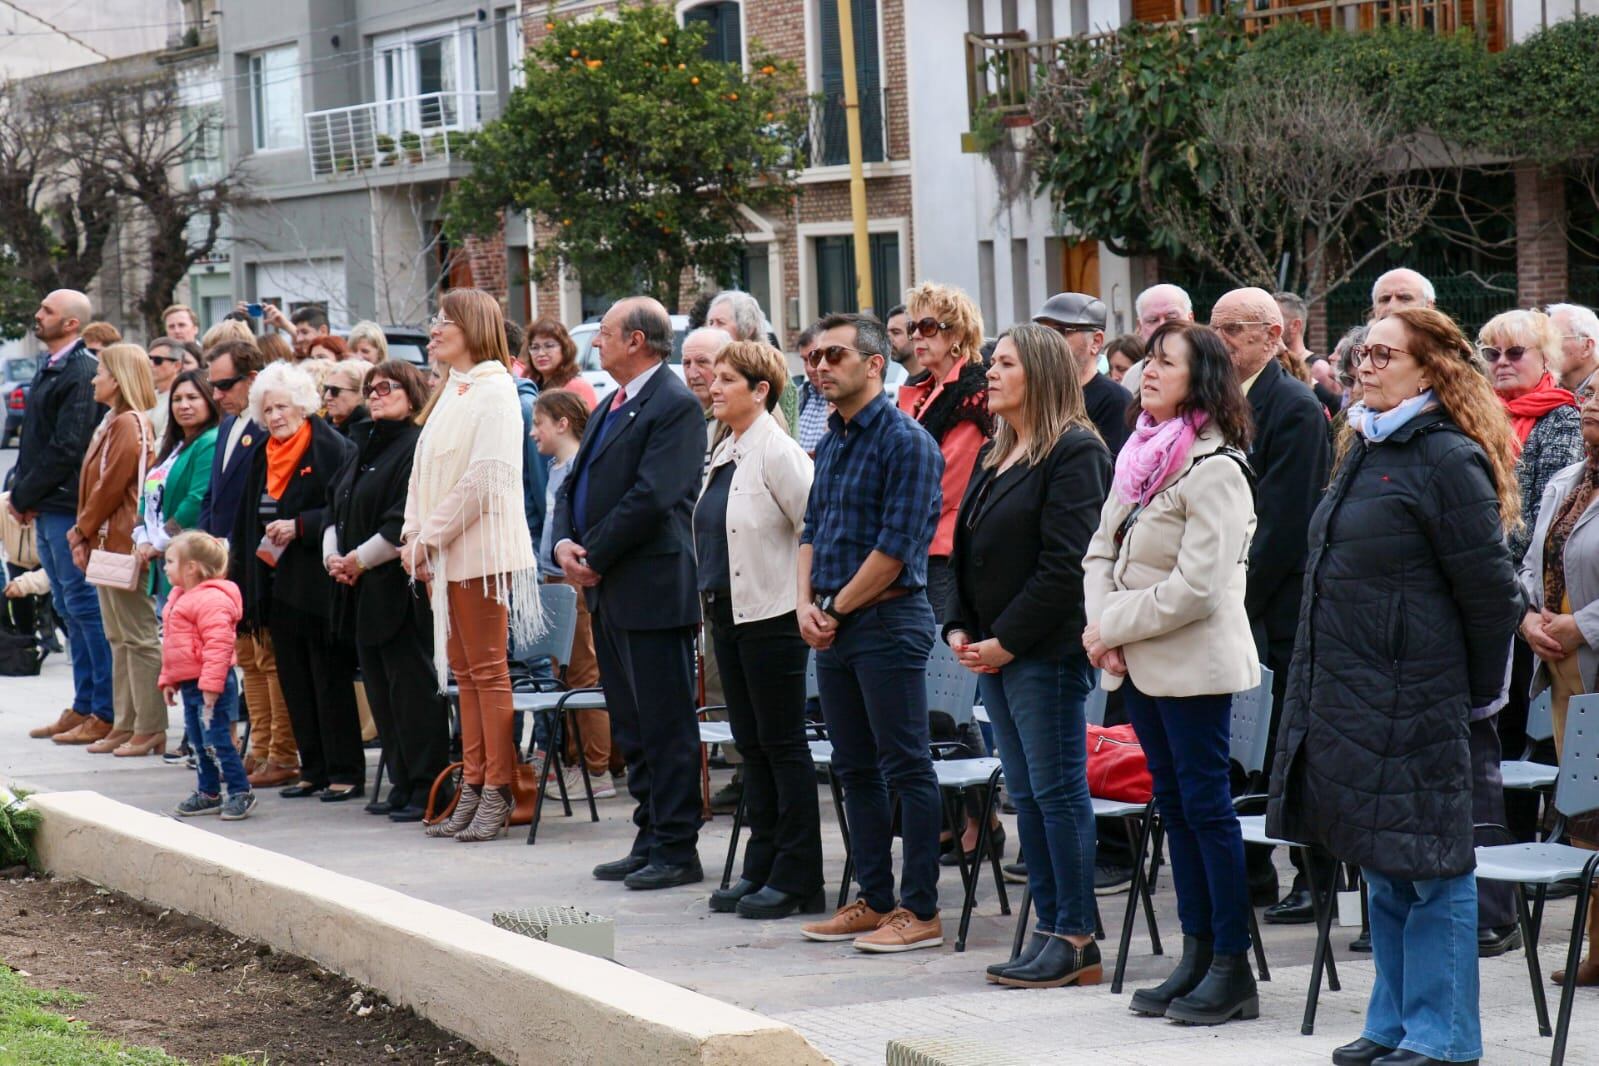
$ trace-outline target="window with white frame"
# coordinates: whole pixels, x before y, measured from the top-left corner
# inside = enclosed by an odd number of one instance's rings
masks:
[[[249,77],[254,149],[264,151],[298,148],[302,143],[301,73],[298,58],[298,46],[292,44],[263,51],[249,57]]]
[[[476,127],[479,117],[476,93],[478,89],[477,36],[472,26],[452,23],[410,29],[376,38],[373,42],[377,99],[388,103],[382,114],[385,131],[392,135],[408,129],[417,131]]]
[[[743,41],[741,19],[741,3],[736,0],[709,0],[682,8],[681,17],[685,25],[697,24],[703,27],[705,38],[702,54],[708,59],[742,65],[743,61]]]

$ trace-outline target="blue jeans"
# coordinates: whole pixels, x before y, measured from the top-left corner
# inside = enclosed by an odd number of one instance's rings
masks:
[[[230,669],[224,690],[216,701],[209,720],[205,720],[204,700],[197,681],[184,681],[180,687],[184,710],[186,735],[200,741],[195,747],[198,778],[198,791],[209,796],[219,795],[220,784],[225,782],[229,795],[248,793],[251,789],[244,770],[242,760],[233,743],[229,726],[238,716],[238,685],[234,674]]]
[[[996,735],[1007,789],[1017,811],[1017,824],[1040,932],[1064,935],[1092,935],[1096,929],[1094,891],[1096,831],[1087,781],[1084,704],[1095,677],[1085,655],[1077,653],[1058,660],[1019,658],[1002,668],[998,675],[981,674],[977,683]]]
[[[1474,1061],[1482,1057],[1477,939],[1478,909],[1476,877],[1470,872],[1447,878],[1413,881],[1394,879],[1364,866],[1361,871],[1366,881],[1375,976],[1363,1036],[1382,1045],[1412,1051],[1442,1061]]]
[[[38,555],[49,579],[54,607],[67,625],[75,688],[73,706],[79,713],[92,715],[109,723],[113,721],[112,656],[102,623],[97,589],[86,581],[84,574],[73,561],[66,535],[76,522],[73,515],[42,513],[36,518]]]
[[[927,659],[932,647],[934,620],[926,597],[915,593],[855,612],[841,624],[833,645],[816,656],[819,693],[823,716],[834,747],[832,769],[842,784],[853,859],[863,900],[880,914],[894,909],[896,899],[891,852],[893,833],[889,789],[898,794],[903,848],[900,904],[924,921],[937,915],[938,841],[942,819],[939,791],[930,756],[930,735],[925,683]]]
[[[1249,895],[1241,831],[1230,797],[1229,729],[1231,694],[1172,698],[1146,696],[1129,681],[1123,685],[1125,707],[1143,749],[1152,778],[1155,801],[1165,829],[1182,933],[1213,942],[1216,955],[1244,955],[1249,949]]]

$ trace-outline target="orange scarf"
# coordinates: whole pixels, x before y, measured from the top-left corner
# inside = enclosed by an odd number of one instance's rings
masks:
[[[1574,394],[1555,385],[1552,375],[1545,373],[1534,388],[1513,399],[1502,401],[1510,418],[1513,431],[1516,440],[1515,451],[1518,456],[1539,419],[1556,409],[1565,406],[1577,407],[1578,403]]]
[[[267,465],[266,492],[273,500],[279,500],[285,492],[296,465],[309,446],[312,430],[311,422],[308,418],[295,433],[286,439],[270,438],[265,446]]]

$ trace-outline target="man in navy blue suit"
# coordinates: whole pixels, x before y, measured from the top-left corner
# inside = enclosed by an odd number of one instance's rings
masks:
[[[597,337],[602,367],[618,382],[618,390],[590,418],[572,473],[560,489],[553,518],[554,558],[570,581],[584,589],[594,620],[595,646],[615,742],[627,761],[629,789],[636,801],[636,839],[627,857],[594,868],[596,879],[621,880],[631,889],[657,889],[703,880],[696,846],[700,823],[698,730],[694,714],[692,649],[699,613],[690,522],[703,468],[705,433],[702,407],[687,386],[665,364],[674,337],[668,312],[654,299],[639,297],[618,301],[603,318]]]

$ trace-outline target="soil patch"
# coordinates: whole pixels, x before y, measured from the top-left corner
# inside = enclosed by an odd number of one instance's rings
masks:
[[[27,974],[34,988],[65,990],[88,998],[66,1012],[106,1035],[133,1044],[154,1045],[190,1062],[210,1064],[227,1055],[270,1066],[394,1063],[410,1066],[476,1066],[500,1061],[405,1009],[393,1006],[376,993],[308,961],[235,936],[207,922],[156,908],[78,880],[0,880],[0,962]]]

